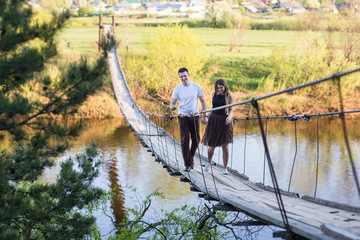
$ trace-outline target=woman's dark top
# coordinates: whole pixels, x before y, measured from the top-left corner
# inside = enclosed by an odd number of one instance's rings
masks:
[[[220,95],[214,94],[212,100],[212,107],[214,108],[226,105],[225,99],[225,95]],[[225,107],[224,109],[216,110],[213,111],[213,113],[217,114],[226,115]]]

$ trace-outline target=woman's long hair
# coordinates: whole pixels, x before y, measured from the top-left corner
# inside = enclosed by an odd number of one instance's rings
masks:
[[[230,101],[229,100],[229,88],[226,83],[226,81],[222,79],[218,79],[218,81],[217,79],[214,86],[215,92],[216,97],[217,95],[216,90],[218,85],[224,86],[225,88],[224,92],[225,98],[225,104],[228,105]],[[229,112],[229,108],[226,108],[225,111],[227,115]]]
[[[224,92],[225,96],[228,96],[229,92],[229,88],[226,83],[226,81],[222,79],[218,79],[218,81],[217,79],[214,86],[215,92],[215,94],[217,94],[216,91],[218,85],[224,86],[225,88]]]

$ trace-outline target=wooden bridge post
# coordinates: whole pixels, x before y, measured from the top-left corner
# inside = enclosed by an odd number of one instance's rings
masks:
[[[100,14],[99,19],[99,44],[98,48],[99,46],[98,50],[101,51],[102,51],[102,46],[101,48],[102,43],[103,31],[103,16],[104,15]]]
[[[113,34],[114,39],[115,37],[115,17],[113,14],[112,19],[112,24]]]

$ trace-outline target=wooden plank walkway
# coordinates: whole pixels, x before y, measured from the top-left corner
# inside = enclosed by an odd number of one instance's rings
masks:
[[[274,193],[258,186],[235,172],[230,170],[230,175],[223,175],[220,167],[212,166],[213,176],[210,171],[203,174],[201,163],[205,163],[206,159],[197,153],[195,157],[195,166],[193,170],[189,172],[185,172],[181,152],[180,144],[171,136],[167,132],[153,124],[146,116],[133,99],[126,82],[119,61],[115,46],[108,54],[108,60],[113,87],[114,92],[118,103],[128,124],[142,140],[145,146],[149,147],[157,159],[161,160],[169,168],[175,173],[180,173],[193,183],[199,190],[212,197],[222,202],[230,204],[237,209],[263,221],[277,226],[284,227],[283,221],[278,208],[278,204]],[[338,208],[330,207],[294,196],[289,196],[283,195],[283,201],[291,229],[295,233],[309,239],[360,239],[360,208],[354,207],[345,210]],[[105,25],[105,33],[109,31],[109,27]]]

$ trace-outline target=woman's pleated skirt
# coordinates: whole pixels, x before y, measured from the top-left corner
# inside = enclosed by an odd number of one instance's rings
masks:
[[[225,144],[232,143],[233,141],[233,128],[232,123],[226,125],[225,122],[227,115],[211,113],[207,125],[204,136],[203,137],[202,142],[204,145],[213,147],[222,146]]]

